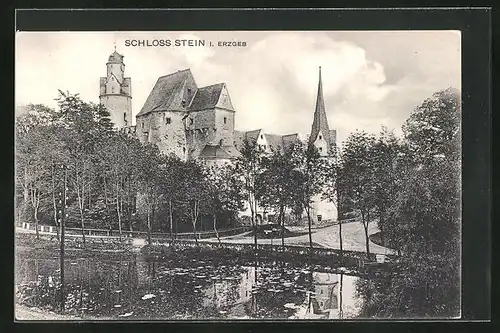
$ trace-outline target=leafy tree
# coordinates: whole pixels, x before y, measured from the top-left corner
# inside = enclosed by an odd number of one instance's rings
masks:
[[[256,180],[261,170],[261,161],[262,151],[255,141],[245,139],[242,147],[240,150],[241,155],[236,162],[236,170],[240,175],[244,182],[244,191],[250,208],[252,225],[254,230],[254,244],[257,248],[257,238],[256,215],[257,206],[256,193]]]
[[[204,168],[196,160],[190,160],[185,162],[184,166],[182,182],[183,187],[182,192],[185,200],[188,204],[189,208],[189,214],[192,226],[193,235],[198,246],[198,237],[196,227],[200,213],[201,207],[201,203],[208,199],[208,185],[206,181],[206,176]]]
[[[213,166],[206,169],[207,185],[207,210],[211,213],[213,220],[213,228],[219,243],[220,243],[219,234],[217,230],[217,215],[222,215],[225,213],[234,214],[243,209],[245,197],[243,191],[243,182],[236,172],[234,166],[228,165],[220,167]]]
[[[340,217],[341,206],[346,190],[346,186],[343,175],[344,171],[340,152],[337,146],[333,146],[331,152],[331,157],[326,162],[326,166],[325,179],[326,185],[323,190],[322,198],[332,202],[336,207]],[[340,251],[342,257],[343,255],[342,223],[340,218],[338,218],[339,237]]]
[[[444,317],[457,316],[459,312],[460,289],[459,285],[460,263],[460,102],[458,91],[449,89],[436,93],[415,109],[403,127],[404,137],[396,162],[395,196],[387,210],[387,216],[384,222],[384,233],[388,244],[392,244],[400,251],[401,257],[396,260],[394,268],[384,279],[358,283],[357,290],[365,299],[361,315],[373,317],[421,317],[440,316]]]
[[[311,228],[312,224],[311,211],[314,197],[321,194],[326,184],[327,178],[326,176],[327,164],[325,159],[321,157],[316,147],[310,144],[305,145],[300,142],[291,148],[290,155],[290,161],[293,165],[293,169],[291,173],[291,185],[295,190],[295,198],[304,209],[308,219],[308,228],[310,249],[312,249],[312,232]]]
[[[294,205],[295,188],[290,180],[293,172],[294,166],[291,162],[291,158],[292,151],[288,150],[284,152],[277,150],[270,155],[262,158],[262,172],[256,177],[256,196],[262,206],[279,211],[278,220],[278,224],[281,225],[282,246],[284,246],[285,212],[287,208],[293,209]]]
[[[375,136],[362,132],[357,131],[351,134],[344,143],[342,153],[343,176],[342,179],[345,185],[345,195],[349,197],[355,209],[360,212],[361,218],[365,233],[366,251],[367,255],[370,256],[368,228],[373,217],[372,213],[375,207],[376,193],[376,186],[377,182],[374,175],[375,155],[374,147],[376,142]]]
[[[152,144],[144,144],[136,158],[136,164],[138,171],[137,177],[139,194],[143,204],[138,204],[143,210],[146,216],[146,226],[148,234],[148,242],[151,243],[152,221],[155,207],[158,205],[160,199],[161,189],[161,185],[160,181],[162,176],[161,170],[159,166],[162,165],[162,157],[157,146]]]

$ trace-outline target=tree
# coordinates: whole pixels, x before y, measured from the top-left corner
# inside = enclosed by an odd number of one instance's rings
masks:
[[[222,215],[225,213],[234,214],[243,209],[245,197],[243,191],[243,182],[236,172],[234,167],[230,165],[226,165],[221,167],[213,166],[206,169],[207,185],[207,209],[209,213],[211,213],[213,220],[213,228],[219,243],[220,243],[219,234],[217,230],[217,215]]]
[[[327,180],[326,176],[327,166],[326,160],[321,157],[316,147],[310,144],[305,145],[300,142],[292,147],[289,157],[293,167],[291,174],[291,185],[295,190],[294,198],[299,201],[300,205],[304,208],[308,219],[309,246],[312,251],[312,232],[311,228],[312,224],[311,213],[313,198],[321,193],[325,185]]]
[[[458,316],[460,308],[460,287],[459,283],[460,265],[460,171],[460,100],[458,92],[454,89],[447,89],[434,94],[415,109],[403,127],[404,138],[396,162],[395,194],[388,209],[384,225],[386,241],[399,249],[402,256],[396,260],[393,272],[382,280],[374,280],[368,285],[363,281],[358,282],[357,291],[365,298],[362,315],[373,317],[401,317]]]
[[[80,221],[83,243],[85,247],[85,202],[91,198],[91,191],[90,187],[96,180],[96,176],[97,164],[96,160],[98,143],[108,138],[112,133],[112,129],[110,125],[109,114],[103,106],[85,102],[81,100],[78,94],[73,95],[68,92],[59,91],[58,103],[59,109],[54,118],[56,123],[60,124],[61,128],[65,129],[64,141],[68,151],[70,172],[69,173],[69,182],[72,186],[73,190],[73,194],[76,198],[78,209],[80,213]]]
[[[284,216],[287,208],[293,209],[294,201],[293,201],[295,189],[290,181],[294,166],[291,162],[291,156],[292,152],[288,150],[284,152],[277,150],[270,155],[262,158],[262,172],[257,175],[256,182],[256,196],[262,206],[279,212],[278,219],[278,223],[281,227],[282,246],[284,246]]]
[[[250,208],[252,225],[254,230],[254,243],[256,249],[257,247],[257,237],[256,214],[257,207],[256,192],[256,179],[261,170],[260,160],[261,162],[262,151],[257,144],[256,141],[245,139],[242,147],[240,151],[241,155],[236,162],[236,169],[244,182],[244,191]]]
[[[199,217],[201,208],[200,206],[203,201],[207,200],[208,194],[208,185],[206,179],[206,172],[202,166],[195,160],[190,160],[185,162],[184,166],[182,182],[183,187],[182,192],[185,199],[189,207],[189,213],[192,226],[193,235],[198,246],[198,238],[196,229],[196,225]]]
[[[16,184],[22,188],[24,205],[28,203],[32,206],[32,215],[34,219],[37,239],[39,238],[38,226],[39,222],[39,213],[41,198],[51,193],[47,190],[51,178],[50,169],[50,164],[47,160],[47,156],[53,156],[55,152],[50,149],[52,145],[51,134],[51,122],[54,116],[54,110],[42,105],[36,105],[30,104],[28,107],[28,112],[16,119]]]
[[[138,170],[137,181],[138,179],[138,187],[142,201],[142,205],[140,205],[146,216],[146,224],[148,235],[148,243],[151,244],[152,221],[154,209],[158,203],[161,192],[161,186],[160,182],[162,175],[160,167],[162,164],[162,157],[157,146],[152,144],[144,144],[137,157],[135,162]]]
[[[344,171],[340,151],[335,145],[330,152],[332,158],[327,160],[325,179],[326,185],[323,190],[322,197],[331,202],[336,206],[338,212],[340,213],[344,194],[346,190],[345,186],[346,186],[343,175]],[[340,252],[342,257],[343,255],[342,223],[340,218],[338,218]]]
[[[183,187],[182,183],[184,168],[184,162],[179,159],[176,155],[170,155],[165,158],[165,170],[162,177],[161,185],[161,189],[162,193],[168,202],[169,222],[169,228],[172,240],[174,237],[173,233],[174,227],[173,215],[174,207],[176,201],[181,199],[181,196]]]
[[[385,218],[389,208],[394,201],[396,194],[396,187],[398,175],[397,170],[401,165],[402,149],[401,144],[394,134],[383,127],[383,128],[373,147],[373,165],[372,170],[374,178],[375,203],[375,211],[378,215],[378,226],[381,232],[382,243],[384,243],[385,229]]]
[[[366,252],[369,257],[370,255],[368,228],[373,216],[372,215],[375,206],[376,194],[376,180],[374,176],[374,168],[375,152],[374,147],[376,140],[374,136],[367,133],[358,131],[351,134],[343,144],[342,157],[342,161],[343,169],[342,178],[345,185],[345,194],[350,200],[356,210],[360,212],[362,224],[365,232]]]

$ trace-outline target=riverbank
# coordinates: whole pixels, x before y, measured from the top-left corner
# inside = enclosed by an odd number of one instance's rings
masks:
[[[23,305],[15,304],[15,314],[14,312],[15,321],[50,321],[55,320],[59,321],[64,320],[80,320],[85,319],[80,316],[67,314],[58,314],[52,311],[43,310],[35,307],[30,307]]]

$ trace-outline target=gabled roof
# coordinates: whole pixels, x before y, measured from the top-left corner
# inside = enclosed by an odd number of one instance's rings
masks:
[[[218,145],[206,145],[199,155],[200,158],[219,159],[230,159],[231,155],[224,149],[223,149]]]
[[[225,145],[227,146],[222,146],[222,149],[228,153],[230,157],[235,158],[241,156],[241,154],[234,146],[230,145]]]
[[[316,105],[313,122],[309,139],[309,143],[311,144],[315,142],[320,132],[324,135],[327,143],[327,149],[330,150],[330,132],[328,124],[323,96],[322,82],[321,75],[321,66],[319,69],[319,77],[317,98]]]
[[[192,111],[197,111],[205,109],[209,109],[214,108],[218,104],[221,94],[224,89],[225,84],[223,83],[216,84],[204,87],[198,89],[189,108]]]
[[[289,134],[285,135],[282,137],[283,143],[283,147],[286,149],[288,149],[296,143],[299,139],[299,134],[297,133],[293,133],[295,134]]]
[[[268,144],[273,151],[277,150],[281,151],[283,147],[283,138],[281,135],[269,134],[264,134]]]
[[[190,70],[191,69],[185,69],[159,78],[153,88],[140,112],[136,116],[141,116],[149,113],[155,111],[173,110],[172,106],[176,108],[180,106],[172,105],[173,100],[182,100],[182,96],[178,96],[183,94],[183,89],[187,80],[191,79],[194,83],[194,79]]]
[[[245,138],[243,138],[247,140],[250,142],[255,142],[258,138],[259,134],[261,133],[262,129],[256,129],[258,130],[247,131],[245,134]]]

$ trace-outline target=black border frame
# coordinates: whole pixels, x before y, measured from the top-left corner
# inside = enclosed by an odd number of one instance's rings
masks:
[[[478,8],[380,9],[320,9],[316,10],[298,9],[234,9],[196,9],[148,10],[125,10],[116,8],[108,10],[93,9],[77,10],[21,10],[14,13],[16,29],[24,31],[51,31],[70,30],[81,31],[198,30],[422,30],[462,30],[462,46],[463,156],[462,190],[463,206],[462,296],[463,308],[461,321],[450,320],[443,323],[415,320],[410,323],[420,323],[412,326],[397,321],[317,322],[290,323],[286,322],[170,323],[158,325],[154,323],[141,324],[144,329],[192,329],[218,332],[222,329],[251,331],[264,328],[269,329],[298,330],[340,328],[347,332],[359,328],[402,331],[417,331],[419,326],[421,331],[450,329],[457,331],[473,329],[469,324],[457,324],[466,321],[488,321],[491,315],[491,224],[491,110],[491,8]],[[63,323],[46,326],[52,331],[87,330],[103,330],[94,324]],[[112,329],[137,331],[136,324],[103,322],[104,330]],[[43,323],[17,323],[9,331],[43,330]],[[12,234],[2,233],[8,240],[3,243],[13,247],[13,227]],[[4,164],[2,174],[13,175],[13,169],[6,170],[9,166]],[[13,312],[7,311],[3,315],[9,322],[13,317]],[[10,191],[4,191],[7,201],[13,200]],[[12,307],[10,297],[4,299]],[[13,133],[11,126],[4,133]],[[10,143],[14,135],[5,142]],[[10,220],[6,215],[4,223]],[[9,207],[1,212],[8,212]]]

